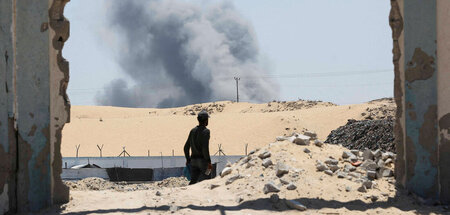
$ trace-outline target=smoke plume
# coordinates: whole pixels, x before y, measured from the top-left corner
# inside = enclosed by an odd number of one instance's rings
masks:
[[[250,23],[237,12],[232,3],[227,1],[205,6],[182,0],[153,0],[149,1],[129,0],[117,0],[110,4],[110,10],[109,19],[114,30],[120,39],[120,52],[116,55],[119,64],[128,77],[135,82],[129,85],[122,79],[111,81],[97,97],[97,102],[101,105],[132,107],[172,107],[198,103],[222,100],[233,100],[237,97],[234,76],[242,77],[239,86],[240,99],[244,101],[251,101],[255,102],[266,101],[276,98],[278,91],[278,84],[262,77],[270,73],[262,64],[254,31]]]

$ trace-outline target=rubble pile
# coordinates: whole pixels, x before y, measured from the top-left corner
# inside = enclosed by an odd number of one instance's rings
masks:
[[[361,185],[358,189],[359,192],[367,192],[367,189],[371,189],[377,186],[376,179],[387,178],[394,177],[393,164],[396,158],[395,154],[391,152],[383,152],[380,150],[372,151],[367,149],[363,151],[356,150],[344,151],[340,159],[338,160],[332,157],[330,157],[324,161],[316,160],[316,167],[317,171],[322,172],[330,176],[337,176],[337,178],[352,180],[361,184]]]
[[[335,144],[340,144],[345,147],[351,149],[355,149],[362,150],[367,148],[373,150],[379,149],[385,151],[395,152],[394,136],[393,129],[393,120],[384,119],[382,120],[364,120],[360,121],[352,120],[348,120],[347,124],[338,128],[330,133],[327,138],[326,143]]]
[[[82,191],[91,190],[97,191],[100,190],[112,190],[122,192],[141,190],[152,190],[161,188],[166,187],[180,187],[187,186],[189,182],[186,178],[182,177],[176,177],[168,178],[158,182],[139,183],[119,182],[113,182],[100,178],[94,177],[90,177],[81,180],[73,181],[64,181],[65,185],[69,187],[72,190]]]
[[[280,136],[276,138],[276,142],[271,144],[267,147],[249,152],[249,155],[242,158],[234,164],[228,164],[226,168],[221,172],[219,180],[212,180],[207,187],[212,190],[225,185],[227,190],[234,190],[238,193],[237,202],[245,201],[248,196],[253,196],[263,195],[267,196],[272,208],[279,210],[294,209],[302,211],[307,210],[307,202],[304,203],[294,199],[282,198],[279,196],[285,196],[290,192],[294,192],[301,187],[301,192],[307,192],[307,182],[312,179],[311,172],[308,172],[308,168],[318,173],[323,172],[326,177],[335,177],[343,180],[337,181],[337,183],[353,185],[354,189],[350,186],[346,185],[345,192],[372,193],[366,198],[376,202],[383,195],[374,193],[379,192],[377,180],[384,180],[394,184],[393,173],[393,166],[396,155],[391,152],[384,152],[381,150],[372,151],[368,149],[361,151],[357,150],[343,151],[342,156],[338,158],[331,156],[325,157],[320,153],[329,146],[317,139],[317,135],[313,132],[306,131],[303,134],[295,133],[291,136]],[[302,169],[298,168],[299,161],[289,155],[297,154],[289,144],[300,148],[294,148],[299,151],[303,151],[304,157],[311,162],[306,165],[303,160]],[[242,190],[246,190],[247,196],[239,194]],[[325,176],[321,176],[316,180],[323,180]],[[306,147],[313,147],[317,149],[309,149]],[[368,191],[372,189],[377,192]],[[315,155],[315,161],[312,159]],[[332,152],[336,155],[335,151]]]
[[[393,120],[395,117],[396,107],[395,102],[393,98],[384,98],[375,100],[369,102],[369,104],[378,104],[378,106],[376,107],[369,107],[360,115],[362,116],[367,120],[375,120],[384,119]]]
[[[185,107],[184,110],[183,115],[197,115],[200,111],[204,110],[208,112],[208,114],[211,114],[217,112],[222,112],[224,109],[226,105],[222,103],[223,104],[212,103],[212,104],[205,105],[207,104],[198,104]],[[176,114],[175,111],[174,114]]]
[[[275,100],[266,104],[268,105],[262,108],[259,110],[263,113],[278,112],[291,111],[312,108],[318,106],[325,106],[323,107],[332,106],[336,106],[336,104],[330,102],[316,101],[305,100],[291,101],[275,101]],[[250,109],[246,109],[241,111],[243,113],[252,112],[251,107]]]

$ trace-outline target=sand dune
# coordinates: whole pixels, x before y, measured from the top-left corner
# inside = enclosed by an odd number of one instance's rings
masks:
[[[119,156],[124,145],[131,156],[146,156],[149,149],[151,156],[163,155],[171,155],[173,150],[176,155],[183,155],[182,149],[191,128],[197,125],[195,114],[202,109],[207,109],[211,114],[209,129],[211,130],[210,153],[214,154],[218,149],[218,144],[222,144],[224,151],[227,155],[244,155],[245,144],[248,144],[248,150],[263,147],[268,143],[274,141],[274,137],[298,131],[308,130],[315,131],[318,135],[319,139],[324,140],[330,131],[346,123],[347,119],[363,119],[362,113],[368,108],[377,108],[383,105],[393,105],[386,101],[383,100],[361,104],[338,106],[330,103],[305,101],[289,102],[273,102],[260,104],[244,103],[234,103],[229,101],[192,105],[184,107],[163,109],[147,108],[126,108],[99,106],[72,106],[71,113],[71,122],[65,125],[63,132],[62,145],[62,156],[67,157],[74,157],[76,153],[75,145],[80,144],[79,156],[95,157],[100,155],[96,145],[104,145],[103,156]]]

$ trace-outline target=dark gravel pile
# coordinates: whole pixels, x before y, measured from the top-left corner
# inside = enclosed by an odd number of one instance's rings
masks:
[[[347,124],[336,129],[331,132],[327,138],[326,143],[335,144],[341,144],[345,147],[351,149],[355,149],[362,150],[366,148],[373,150],[380,149],[384,151],[389,151],[395,153],[395,149],[393,127],[393,120],[389,119],[375,120],[367,120],[357,121],[352,119],[348,120]]]

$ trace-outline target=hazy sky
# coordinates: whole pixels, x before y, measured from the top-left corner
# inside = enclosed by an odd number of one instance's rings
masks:
[[[391,97],[393,93],[392,41],[388,18],[390,8],[389,1],[369,0],[236,0],[232,1],[237,9],[254,27],[264,65],[272,74],[266,77],[280,84],[279,97],[272,99],[285,100],[308,99],[330,101],[340,104],[359,103],[382,97]],[[70,37],[63,50],[63,54],[70,64],[70,79],[68,93],[73,105],[96,105],[95,96],[104,89],[105,85],[118,78],[126,79],[133,86],[132,80],[124,74],[116,59],[122,51],[117,47],[118,40],[110,29],[107,13],[108,0],[73,0],[68,3],[65,10],[65,15],[71,23]],[[212,1],[198,0],[197,3],[206,4]],[[230,85],[235,85],[234,80],[230,77]],[[243,77],[242,82],[247,81]]]

